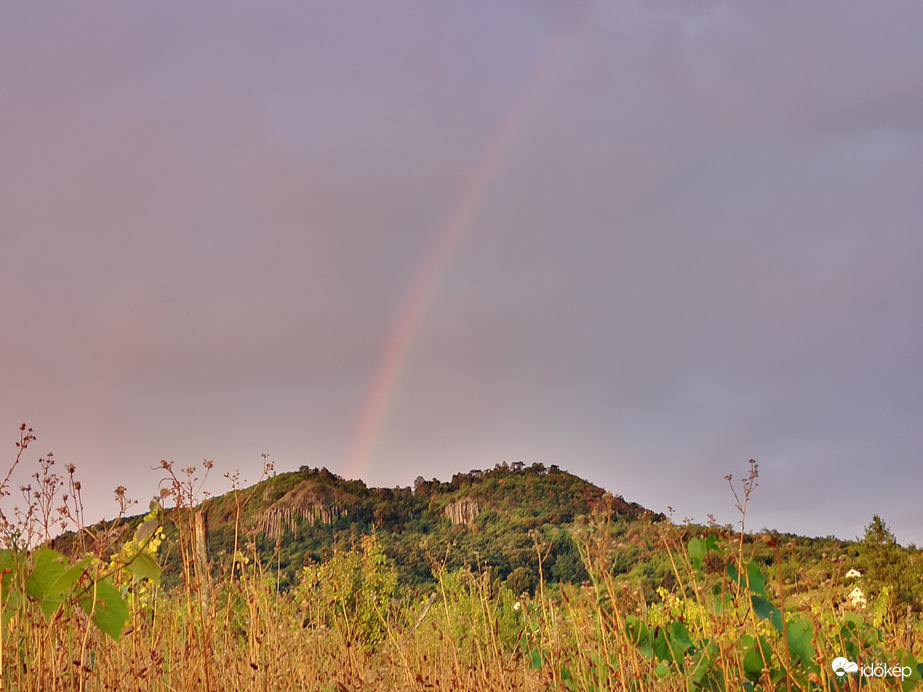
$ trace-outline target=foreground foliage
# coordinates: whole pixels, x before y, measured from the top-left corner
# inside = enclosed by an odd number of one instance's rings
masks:
[[[2,577],[2,688],[21,690],[674,690],[911,690],[920,685],[923,669],[914,655],[921,633],[912,602],[920,565],[896,544],[883,521],[874,519],[863,541],[816,560],[798,556],[801,544],[773,534],[747,536],[743,523],[756,476],[755,463],[738,499],[741,528],[684,526],[650,521],[627,525],[610,504],[572,521],[567,530],[586,580],[570,584],[545,569],[558,535],[536,529],[529,534],[536,573],[500,570],[488,561],[459,563],[453,545],[418,546],[417,559],[430,576],[429,582],[409,581],[375,529],[333,546],[326,558],[302,564],[283,586],[280,565],[281,540],[268,558],[259,547],[260,536],[240,530],[256,491],[236,489],[227,499],[228,523],[236,529],[224,569],[209,568],[198,549],[196,531],[204,506],[195,502],[196,469],[178,471],[165,462],[161,498],[175,505],[167,512],[155,501],[146,516],[95,532],[86,529],[83,553],[61,552],[50,545],[48,513],[51,465],[44,459],[31,509],[3,519],[6,547],[0,554]],[[854,582],[844,575],[854,560],[880,580],[890,580],[889,559],[902,565],[899,584],[863,582],[871,601],[866,609],[849,609],[843,597]],[[655,550],[662,560],[639,571],[622,562],[628,549]],[[179,562],[175,586],[160,583],[161,566],[169,553]],[[855,666],[833,670],[836,659]],[[80,488],[70,479],[70,496]]]

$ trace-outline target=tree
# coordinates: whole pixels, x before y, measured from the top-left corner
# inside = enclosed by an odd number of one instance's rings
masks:
[[[528,594],[533,595],[538,582],[537,575],[531,570],[525,567],[521,566],[513,570],[506,580],[507,587],[516,595]]]
[[[859,546],[859,565],[870,588],[877,592],[886,586],[892,587],[892,606],[912,605],[915,610],[920,610],[920,586],[919,577],[908,552],[898,544],[896,537],[881,517],[876,513],[865,530],[864,536]]]

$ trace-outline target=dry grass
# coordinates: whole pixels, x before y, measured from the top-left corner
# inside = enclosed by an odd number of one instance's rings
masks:
[[[299,592],[276,593],[271,577],[252,565],[215,592],[210,603],[188,598],[184,590],[157,592],[149,605],[136,607],[118,643],[95,628],[81,611],[61,612],[48,623],[40,615],[8,622],[6,689],[25,690],[395,690],[698,690],[687,667],[673,666],[661,677],[657,660],[643,654],[631,635],[624,612],[637,611],[638,601],[608,576],[589,587],[568,586],[544,589],[533,598],[514,601],[508,592],[493,593],[483,576],[466,573],[444,574],[433,596],[388,604],[378,612],[382,626],[380,640],[363,641],[358,615],[336,611],[336,606],[318,599],[306,604]],[[710,616],[707,627],[720,628],[713,666],[721,670],[722,689],[744,689],[745,676],[740,643],[744,635],[766,631],[765,623],[746,615]],[[791,666],[791,676],[758,682],[756,689],[847,689],[823,666],[812,676],[794,664],[780,639],[775,639],[770,654],[782,667]],[[843,643],[822,638],[824,613],[813,618],[818,662],[832,661]],[[892,680],[866,680],[861,690],[903,689]]]
[[[306,568],[299,586],[281,593],[276,589],[271,566],[261,564],[255,551],[235,550],[230,573],[214,584],[196,546],[195,469],[175,473],[165,462],[165,496],[173,498],[183,567],[181,586],[166,592],[139,575],[130,558],[109,558],[98,542],[108,537],[88,534],[100,558],[88,565],[72,589],[43,613],[34,581],[39,569],[34,547],[48,538],[55,485],[46,459],[34,504],[14,517],[1,516],[6,544],[3,573],[0,689],[21,691],[134,690],[224,691],[483,690],[835,690],[859,689],[857,676],[835,677],[828,662],[850,650],[859,661],[912,662],[898,622],[875,628],[860,616],[832,611],[828,595],[807,580],[794,587],[754,571],[738,535],[700,545],[687,540],[682,528],[664,523],[659,538],[672,563],[677,587],[648,603],[631,584],[614,576],[611,561],[616,551],[605,515],[596,517],[575,534],[591,582],[582,586],[549,584],[541,577],[535,596],[515,596],[485,573],[448,572],[435,563],[436,588],[431,593],[403,593],[374,537],[318,566]],[[91,610],[79,606],[79,593],[106,579],[121,588],[128,605],[127,621],[116,639],[94,623],[100,603]],[[913,680],[863,679],[861,690],[910,689],[920,680],[913,660]],[[138,530],[132,550],[157,555],[156,532]],[[738,503],[743,514],[756,475]],[[31,440],[24,427],[19,455]],[[79,490],[70,472],[70,497]],[[241,494],[237,514],[250,498]],[[150,521],[163,516],[153,507]],[[0,486],[6,494],[10,475]]]

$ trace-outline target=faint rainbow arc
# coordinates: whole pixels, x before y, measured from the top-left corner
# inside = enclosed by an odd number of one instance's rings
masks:
[[[378,367],[363,402],[359,417],[353,429],[344,466],[344,475],[348,478],[359,478],[366,469],[377,438],[383,425],[388,404],[399,382],[402,371],[427,309],[434,297],[438,282],[474,216],[491,183],[497,175],[519,132],[549,86],[556,66],[560,63],[563,52],[581,22],[575,20],[546,50],[535,68],[519,90],[508,111],[492,134],[480,157],[462,179],[458,193],[434,236],[386,341]]]

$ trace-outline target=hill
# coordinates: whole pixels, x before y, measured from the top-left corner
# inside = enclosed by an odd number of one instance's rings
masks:
[[[539,582],[586,583],[588,548],[604,556],[610,572],[630,589],[652,601],[658,587],[673,588],[677,572],[669,554],[688,539],[708,534],[739,537],[733,526],[672,525],[665,517],[554,466],[503,463],[488,469],[455,474],[449,482],[418,477],[412,487],[373,488],[361,481],[345,479],[324,468],[301,467],[298,471],[275,474],[256,484],[207,499],[195,507],[207,526],[209,560],[215,577],[228,575],[236,550],[237,559],[256,560],[272,573],[277,587],[283,590],[297,583],[305,566],[327,562],[336,552],[359,547],[362,537],[372,534],[395,569],[400,583],[410,589],[429,588],[438,572],[468,568],[476,574],[489,573],[493,582],[504,582],[516,593],[533,592]],[[834,582],[852,566],[859,564],[860,546],[857,542],[773,534],[744,535],[748,553],[789,585],[806,579],[818,585]],[[161,550],[165,586],[179,584],[182,564],[176,509],[170,509],[163,516],[166,539]],[[117,540],[129,537],[141,520],[141,516],[124,519],[116,529],[98,531]],[[68,553],[69,537],[60,537],[56,547]]]
[[[343,479],[324,468],[301,467],[300,471],[275,475],[254,486],[207,500],[201,507],[207,519],[210,555],[219,573],[233,551],[236,527],[238,546],[247,545],[276,568],[281,587],[292,583],[303,566],[328,559],[336,547],[351,547],[363,535],[375,533],[387,556],[394,561],[403,584],[422,584],[432,580],[434,567],[490,569],[496,578],[507,579],[515,572],[519,584],[527,589],[532,587],[540,574],[537,541],[543,545],[542,570],[554,580],[582,581],[586,576],[568,527],[579,517],[602,510],[618,521],[651,523],[665,518],[553,466],[503,463],[489,470],[455,474],[449,482],[418,478],[413,487],[371,488],[361,481]]]

